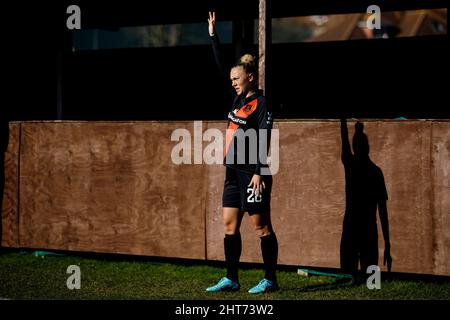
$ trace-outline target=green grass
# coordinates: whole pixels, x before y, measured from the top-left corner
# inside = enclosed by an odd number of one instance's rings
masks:
[[[213,284],[224,275],[224,269],[211,266],[144,262],[140,261],[115,261],[74,256],[54,257],[37,257],[30,253],[9,252],[0,255],[0,298],[17,299],[167,299],[185,300],[220,299],[234,300],[277,299],[297,300],[340,299],[450,299],[450,282],[447,278],[437,281],[391,279],[382,281],[381,290],[368,290],[365,284],[355,285],[348,283],[337,283],[335,279],[326,277],[312,277],[306,278],[298,276],[295,271],[279,271],[278,276],[280,287],[278,292],[256,296],[248,294],[246,290],[258,282],[263,275],[262,269],[248,269],[240,270],[241,292],[207,294],[204,289]],[[70,275],[66,271],[69,265],[78,265],[81,270],[81,290],[69,290],[65,284]]]

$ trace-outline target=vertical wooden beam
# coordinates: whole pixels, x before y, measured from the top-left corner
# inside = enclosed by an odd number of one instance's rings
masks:
[[[263,91],[266,96],[268,95],[268,78],[269,80],[268,71],[268,67],[270,59],[270,55],[271,35],[272,32],[271,23],[270,0],[259,0],[259,55],[258,59],[259,63],[259,89]]]

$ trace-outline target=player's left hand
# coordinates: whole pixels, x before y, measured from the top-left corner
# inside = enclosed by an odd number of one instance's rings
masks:
[[[257,195],[262,194],[262,192],[265,187],[265,185],[262,176],[255,174],[254,174],[251,181],[248,186],[253,188],[253,194]]]

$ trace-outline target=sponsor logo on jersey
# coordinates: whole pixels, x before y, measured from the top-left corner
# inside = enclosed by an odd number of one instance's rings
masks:
[[[232,116],[234,115],[230,112],[228,116],[228,117],[232,122],[240,124],[246,124],[247,122],[248,121]]]

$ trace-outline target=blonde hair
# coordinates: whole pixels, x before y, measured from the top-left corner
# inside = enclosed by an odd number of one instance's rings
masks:
[[[241,57],[239,62],[241,63],[250,64],[255,64],[255,59],[256,61],[255,57],[250,54],[246,54]]]
[[[239,62],[232,68],[241,67],[242,67],[247,74],[252,73],[256,81],[254,82],[257,82],[258,71],[258,67],[256,61],[256,57],[250,54],[244,54],[239,60]]]

